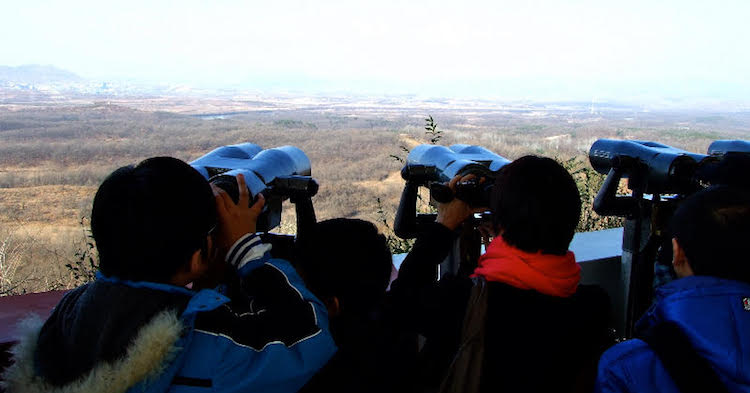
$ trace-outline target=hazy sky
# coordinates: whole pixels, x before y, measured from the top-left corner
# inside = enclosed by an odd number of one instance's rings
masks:
[[[206,86],[234,85],[299,89],[325,89],[382,92],[512,96],[607,97],[615,95],[720,96],[750,100],[750,0],[676,1],[638,0],[550,1],[431,1],[281,0],[251,1],[218,0],[138,1],[67,0],[63,1],[3,0],[0,7],[0,65],[52,64],[91,78],[127,78]]]

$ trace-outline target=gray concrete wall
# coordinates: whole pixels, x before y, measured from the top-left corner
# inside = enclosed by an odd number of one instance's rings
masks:
[[[612,310],[612,317],[611,324],[620,335],[624,335],[625,317],[625,286],[622,274],[621,258],[622,252],[622,242],[623,228],[617,228],[608,230],[580,233],[576,234],[570,248],[576,255],[577,260],[582,269],[582,284],[593,284],[601,286],[609,294]]]

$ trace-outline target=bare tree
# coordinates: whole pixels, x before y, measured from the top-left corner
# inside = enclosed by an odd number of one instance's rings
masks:
[[[15,235],[15,231],[10,231],[0,236],[0,296],[19,294],[24,292],[24,284],[29,280],[29,276],[20,273],[24,254],[32,247],[33,240],[29,239],[21,240]]]

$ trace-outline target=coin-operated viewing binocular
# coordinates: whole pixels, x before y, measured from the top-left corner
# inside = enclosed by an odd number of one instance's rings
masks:
[[[456,144],[449,147],[424,144],[411,149],[401,173],[406,183],[402,193],[394,225],[394,233],[401,238],[412,238],[416,236],[420,222],[435,219],[427,215],[417,215],[416,204],[419,186],[430,188],[431,202],[445,203],[455,198],[461,199],[473,207],[487,207],[496,172],[510,161],[480,146]],[[457,183],[455,193],[444,184],[457,175],[475,175],[474,180]],[[486,178],[483,183],[478,182],[480,178]]]
[[[708,153],[709,155],[722,157],[728,155],[733,155],[737,154],[750,155],[750,142],[742,140],[719,140],[712,142],[708,149]]]
[[[689,152],[655,142],[645,141],[632,141],[605,139],[600,139],[593,144],[589,153],[590,163],[597,172],[607,174],[612,170],[621,172],[622,176],[630,178],[630,186],[642,189],[647,194],[675,194],[693,191],[695,184],[694,176],[699,165],[707,161],[711,161],[712,157],[706,155]]]
[[[318,182],[311,177],[311,166],[310,161],[303,151],[293,146],[288,146],[266,149],[251,143],[245,143],[220,147],[189,163],[213,184],[225,190],[236,203],[239,195],[235,176],[242,173],[253,201],[257,200],[257,194],[263,194],[266,200],[263,211],[258,220],[257,227],[258,232],[265,232],[280,225],[281,218],[282,202],[287,199],[294,203],[297,213],[298,234],[311,223],[315,224],[315,215],[311,200],[318,190]]]
[[[652,195],[651,200],[662,195],[688,195],[707,185],[717,183],[716,173],[717,169],[736,157],[750,155],[750,143],[742,140],[717,140],[708,147],[708,154],[693,153],[655,142],[600,139],[593,144],[589,153],[590,163],[597,172],[608,175],[594,203],[594,210],[601,215],[613,215],[626,216],[634,207],[635,199],[644,194]],[[628,186],[633,192],[632,197],[616,197],[618,182],[623,178],[628,178]]]
[[[746,176],[746,169],[750,153],[750,143],[743,141],[719,140],[711,144],[706,154],[693,153],[655,142],[602,139],[593,144],[589,153],[590,163],[595,170],[607,176],[594,201],[594,211],[600,215],[625,217],[623,236],[622,268],[624,273],[623,295],[626,300],[625,337],[631,337],[636,319],[645,312],[653,299],[654,265],[657,261],[661,264],[669,265],[671,260],[671,237],[669,223],[674,212],[685,197],[709,185],[737,183],[738,177]],[[622,178],[628,178],[628,187],[631,191],[631,195],[617,195],[619,184]]]

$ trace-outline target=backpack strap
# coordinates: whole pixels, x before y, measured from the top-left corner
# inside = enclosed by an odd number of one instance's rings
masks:
[[[674,322],[665,322],[654,325],[636,336],[647,343],[661,361],[670,376],[678,388],[680,392],[685,393],[714,392],[719,393],[729,392],[713,368],[708,360],[699,355],[683,332]]]
[[[478,393],[480,389],[482,366],[484,357],[485,327],[487,308],[487,282],[483,276],[473,277],[473,285],[464,318],[459,347],[447,371],[439,389],[439,393]]]

